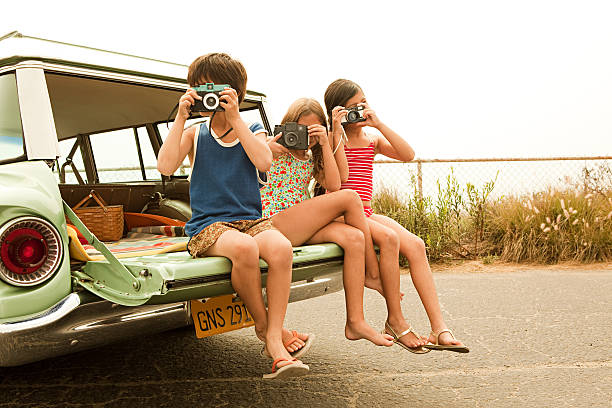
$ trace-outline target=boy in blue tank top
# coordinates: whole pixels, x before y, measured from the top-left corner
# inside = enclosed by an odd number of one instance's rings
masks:
[[[189,89],[180,99],[176,118],[159,152],[157,169],[164,175],[173,175],[188,154],[191,164],[190,196],[192,216],[184,228],[190,237],[188,249],[192,257],[225,256],[232,262],[231,281],[234,289],[246,305],[255,322],[255,330],[258,337],[265,342],[265,352],[274,359],[271,372],[263,378],[283,378],[307,374],[309,367],[293,357],[290,352],[306,349],[313,337],[282,329],[289,296],[293,255],[291,243],[266,219],[262,219],[257,171],[267,172],[272,162],[272,154],[266,142],[266,132],[261,124],[246,125],[239,113],[239,106],[246,93],[247,74],[242,64],[225,53],[211,53],[199,57],[190,65],[187,79],[191,87],[212,83],[230,85],[219,93],[219,106],[224,110],[215,112],[201,112],[201,116],[210,116],[209,122],[184,129],[192,105],[202,99],[194,89]],[[260,256],[268,265],[267,288],[268,308],[265,307],[261,291]]]

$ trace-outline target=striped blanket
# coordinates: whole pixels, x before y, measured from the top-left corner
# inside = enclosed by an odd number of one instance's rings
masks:
[[[138,227],[129,232],[125,238],[115,242],[106,242],[105,244],[115,257],[120,258],[125,258],[179,251],[185,251],[188,241],[188,237],[181,236],[183,227],[171,226],[154,226],[152,227]],[[104,259],[103,255],[91,245],[80,241],[76,229],[71,225],[67,225],[68,234],[70,238],[69,248],[71,258],[81,261],[92,261]],[[150,233],[155,231],[163,233]]]

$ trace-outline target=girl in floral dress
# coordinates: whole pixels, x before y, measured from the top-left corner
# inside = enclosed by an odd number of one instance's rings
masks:
[[[348,340],[366,339],[378,345],[389,346],[393,344],[391,335],[378,332],[366,323],[363,312],[363,294],[366,269],[378,274],[378,265],[360,198],[351,190],[340,191],[341,179],[334,154],[346,163],[342,146],[332,146],[327,135],[327,121],[322,107],[316,100],[303,98],[293,102],[281,123],[294,122],[307,126],[310,139],[310,150],[290,150],[277,143],[282,134],[268,140],[275,159],[268,174],[268,183],[261,191],[263,214],[270,217],[273,225],[289,239],[293,246],[331,242],[336,243],[344,249],[343,281],[345,290],[347,315],[345,335]],[[309,199],[308,186],[313,177],[330,193]],[[338,120],[346,111],[337,108],[334,113],[334,120]],[[426,343],[420,339],[408,344],[413,347],[419,347]]]

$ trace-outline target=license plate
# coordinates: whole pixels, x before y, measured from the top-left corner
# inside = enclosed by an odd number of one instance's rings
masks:
[[[202,300],[191,300],[191,311],[197,338],[201,338],[246,327],[253,326],[254,322],[245,305],[240,299],[232,295],[226,295]]]

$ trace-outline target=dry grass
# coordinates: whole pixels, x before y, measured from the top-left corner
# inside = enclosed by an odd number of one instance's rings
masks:
[[[493,206],[489,215],[488,240],[495,245],[493,252],[499,255],[502,260],[512,262],[524,262],[555,263],[567,261],[582,262],[609,262],[612,258],[612,194],[579,193],[568,191],[546,191],[523,197],[509,197]]]
[[[474,260],[488,264],[497,265],[499,261],[514,263],[556,264],[569,262],[578,263],[608,263],[612,261],[612,171],[605,166],[596,173],[585,170],[580,193],[575,189],[543,191],[520,197],[503,197],[497,200],[491,200],[487,197],[494,187],[494,180],[478,189],[468,183],[466,190],[460,187],[451,173],[439,187],[439,194],[436,202],[427,197],[421,199],[415,191],[407,199],[390,189],[383,188],[376,193],[373,199],[373,207],[376,212],[393,218],[410,231],[421,237],[427,245],[430,262],[446,262],[453,259]],[[467,191],[469,198],[463,198]]]

